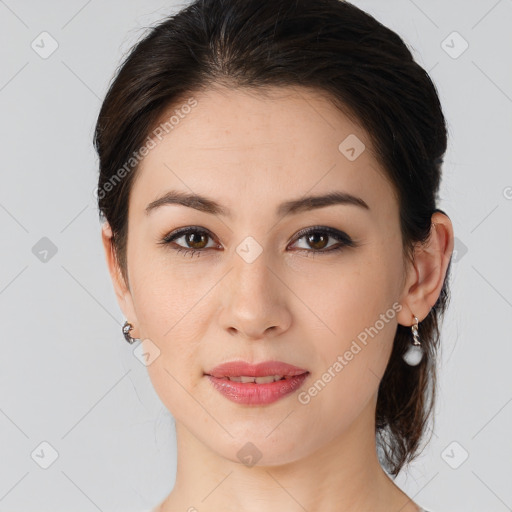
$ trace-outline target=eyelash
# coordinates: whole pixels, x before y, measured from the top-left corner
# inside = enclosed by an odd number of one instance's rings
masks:
[[[297,249],[296,250],[310,254],[314,257],[317,254],[333,253],[341,250],[347,247],[354,247],[357,245],[347,234],[332,228],[324,226],[313,226],[315,227],[306,228],[298,232],[294,243],[303,238],[311,234],[320,233],[336,239],[340,242],[340,245],[326,249],[317,250]],[[177,253],[184,252],[184,256],[190,254],[191,258],[196,252],[199,257],[206,249],[195,249],[180,247],[182,246],[174,247],[170,244],[175,240],[191,233],[203,234],[213,239],[209,231],[195,226],[190,226],[170,233],[160,240],[158,243],[162,245],[167,245]]]

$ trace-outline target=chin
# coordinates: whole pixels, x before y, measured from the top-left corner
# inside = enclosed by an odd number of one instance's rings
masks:
[[[227,443],[222,443],[222,446],[216,445],[212,445],[212,439],[208,438],[208,444],[212,450],[216,452],[221,456],[236,463],[250,467],[256,466],[260,467],[271,466],[275,467],[292,463],[301,458],[307,455],[308,448],[303,442],[304,436],[297,433],[297,437],[291,436],[285,432],[268,434],[273,429],[256,429],[253,435],[245,429],[244,435],[230,437]]]

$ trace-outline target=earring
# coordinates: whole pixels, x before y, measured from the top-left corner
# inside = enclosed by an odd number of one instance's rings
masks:
[[[133,325],[131,324],[127,321],[125,321],[122,330],[125,338],[128,343],[132,344],[138,341],[140,341],[140,339],[136,338],[132,338],[129,333],[133,328]]]
[[[415,324],[411,326],[413,340],[409,347],[403,356],[403,360],[410,366],[414,366],[418,365],[421,361],[424,354],[424,350],[420,342],[418,332],[418,319],[414,315]]]

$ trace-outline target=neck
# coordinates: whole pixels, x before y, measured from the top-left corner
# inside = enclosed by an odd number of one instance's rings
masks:
[[[420,509],[398,488],[381,467],[377,457],[374,428],[374,404],[369,404],[368,409],[348,430],[334,437],[314,451],[304,454],[291,462],[268,465],[245,465],[236,459],[232,460],[216,452],[199,440],[180,422],[175,422],[178,448],[178,460],[175,486],[169,496],[160,506],[159,512],[174,512],[178,510],[193,512],[212,512],[220,510],[227,512],[260,512],[263,508],[268,512],[287,510],[300,512],[331,511],[342,512],[370,510],[374,512],[416,512]],[[241,442],[236,445],[242,447],[245,442]]]

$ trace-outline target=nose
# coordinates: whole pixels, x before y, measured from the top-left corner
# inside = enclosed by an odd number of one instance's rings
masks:
[[[249,262],[240,257],[238,253],[233,254],[233,268],[229,273],[223,296],[223,306],[220,315],[221,326],[232,335],[253,340],[266,338],[280,335],[288,329],[291,323],[291,313],[288,306],[291,292],[286,286],[283,272],[267,255],[265,250],[254,261]]]

